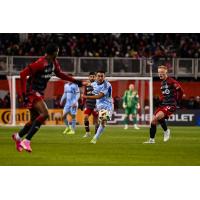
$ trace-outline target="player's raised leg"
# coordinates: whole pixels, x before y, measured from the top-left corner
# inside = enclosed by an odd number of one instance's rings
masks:
[[[105,128],[105,126],[107,121],[105,120],[103,120],[101,121],[96,133],[91,141],[91,143],[96,144],[97,141],[103,132]]]
[[[99,113],[99,126],[96,133],[91,141],[91,143],[95,144],[102,134],[104,130],[107,123],[107,120],[110,120],[112,115],[112,111],[111,110],[107,110],[103,109],[104,110],[100,110]]]
[[[21,142],[23,137],[26,135],[32,126],[33,121],[36,119],[39,114],[34,109],[30,109],[31,120],[27,123],[25,125],[19,132],[13,134],[12,137],[12,138],[15,142],[17,151],[21,152],[23,149],[20,145]]]
[[[39,115],[33,122],[31,127],[28,132],[26,137],[20,142],[20,146],[28,152],[32,152],[31,144],[31,140],[34,135],[40,128],[40,127],[49,116],[48,111],[48,109],[45,102],[42,100],[35,102],[34,106],[33,104],[33,109],[35,109],[39,114]]]

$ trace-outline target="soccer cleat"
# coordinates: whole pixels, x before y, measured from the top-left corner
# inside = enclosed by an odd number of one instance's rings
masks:
[[[125,123],[124,129],[127,130],[128,129],[128,125],[126,124]]]
[[[95,144],[96,144],[97,140],[98,139],[93,138],[90,142],[90,143]]]
[[[86,132],[84,136],[82,137],[85,138],[91,137],[91,133],[90,132]]]
[[[20,142],[20,146],[25,150],[30,153],[31,151],[32,153],[32,149],[30,145],[31,142],[29,140],[25,139]]]
[[[135,123],[134,128],[134,129],[139,130],[140,129]]]
[[[167,131],[164,131],[164,142],[167,142],[170,138],[170,129],[167,129]]]
[[[12,138],[14,141],[15,142],[17,151],[22,152],[23,150],[23,149],[20,145],[21,139],[17,139],[17,133],[14,133],[12,136]]]
[[[70,130],[70,128],[68,126],[63,132],[63,134],[67,134]]]
[[[71,129],[66,133],[70,135],[75,134],[75,131]]]
[[[147,144],[155,144],[155,139],[153,138],[151,138],[147,141],[142,143]]]

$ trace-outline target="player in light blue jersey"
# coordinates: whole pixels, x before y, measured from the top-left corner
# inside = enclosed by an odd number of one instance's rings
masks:
[[[93,88],[93,93],[96,95],[92,96],[83,95],[83,98],[92,99],[96,99],[96,107],[98,112],[99,122],[99,127],[95,135],[91,141],[91,143],[96,144],[96,143],[100,136],[103,132],[106,124],[108,120],[110,120],[112,115],[113,109],[112,91],[112,87],[110,83],[106,80],[105,79],[105,72],[103,71],[98,71],[97,74],[97,78],[95,82],[91,83],[91,85]]]
[[[80,97],[80,91],[78,85],[70,82],[67,82],[64,86],[64,92],[60,102],[61,105],[63,105],[65,100],[64,110],[63,108],[63,118],[64,122],[66,125],[67,126],[63,133],[64,134],[75,134],[76,118],[76,116],[78,108],[78,101]],[[72,119],[70,123],[67,118],[68,115],[70,115]]]

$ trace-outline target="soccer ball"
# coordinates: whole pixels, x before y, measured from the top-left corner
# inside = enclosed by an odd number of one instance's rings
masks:
[[[101,109],[99,112],[99,119],[100,121],[104,120],[108,120],[109,118],[108,111],[104,109]]]

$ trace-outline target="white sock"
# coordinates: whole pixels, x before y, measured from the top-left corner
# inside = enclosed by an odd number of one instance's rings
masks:
[[[100,125],[94,137],[96,139],[98,139],[103,132],[105,127],[104,127],[101,125]]]
[[[21,138],[17,132],[16,137],[16,139],[19,140],[21,140]]]

